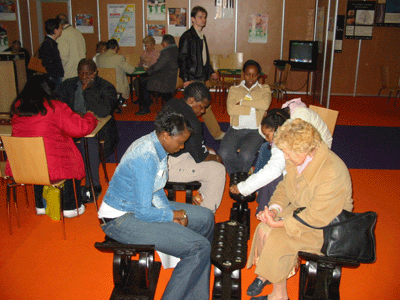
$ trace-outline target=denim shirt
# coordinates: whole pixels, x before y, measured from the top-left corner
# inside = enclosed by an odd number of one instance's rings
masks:
[[[132,143],[122,158],[110,182],[109,187],[103,201],[110,206],[116,209],[127,212],[134,213],[136,218],[148,222],[168,222],[173,221],[173,211],[174,207],[170,204],[166,196],[164,189],[168,176],[168,167],[167,162],[168,154],[164,149],[159,141],[155,131],[140,138]]]

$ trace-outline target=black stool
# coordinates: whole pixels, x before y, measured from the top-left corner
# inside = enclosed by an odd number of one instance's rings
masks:
[[[115,300],[153,300],[161,266],[161,262],[154,262],[154,245],[145,245],[123,244],[106,236],[104,242],[100,243],[99,242],[95,243],[95,248],[102,252],[110,253],[114,253],[113,262],[113,273],[114,287],[110,299]],[[139,254],[139,260],[131,260],[131,257]]]
[[[246,197],[240,194],[234,194],[229,191],[229,196],[235,201],[231,209],[230,218],[232,220],[236,220],[243,225],[247,226],[248,232],[248,236],[250,236],[250,211],[248,207],[248,202],[253,202],[256,198],[256,194],[255,192],[247,196]],[[248,173],[242,172],[238,172],[240,173],[235,173],[231,174],[230,179],[230,185],[236,185],[242,181],[245,181],[248,177]]]
[[[214,274],[215,276],[212,300],[222,300],[241,299],[241,269],[245,267],[247,259],[247,248],[248,232],[247,227],[234,220],[215,224],[211,256],[211,261],[214,266]]]
[[[355,261],[333,258],[322,256],[300,251],[298,254],[301,259],[306,260],[306,263],[301,265],[300,272],[300,279],[299,300],[315,300],[319,299],[340,300],[339,289],[341,274],[341,267],[351,267],[356,268],[361,264]]]
[[[186,193],[186,203],[188,204],[192,204],[193,191],[197,190],[201,187],[201,183],[197,181],[194,181],[190,182],[167,182],[164,188],[167,190],[167,196],[170,201],[176,201],[176,191],[185,191]]]

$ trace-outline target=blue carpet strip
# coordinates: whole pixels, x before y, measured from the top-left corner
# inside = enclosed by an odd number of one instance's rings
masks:
[[[345,126],[337,125],[335,129],[332,149],[346,164],[349,169],[400,169],[400,157],[399,153],[400,145],[400,128],[394,127],[351,126]],[[147,121],[117,121],[117,126],[119,131],[120,141],[118,147],[118,158],[120,159],[133,141],[142,136],[149,133],[154,130],[153,122]],[[203,127],[206,145],[218,151],[220,142],[213,139],[203,123]],[[225,131],[229,128],[229,123],[220,123],[221,129]],[[110,155],[109,161],[114,162],[114,155]]]

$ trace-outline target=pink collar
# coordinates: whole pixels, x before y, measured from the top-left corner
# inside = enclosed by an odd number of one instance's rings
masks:
[[[302,165],[298,166],[297,167],[297,173],[300,175],[311,161],[313,160],[313,156],[312,158],[310,155],[308,155]]]

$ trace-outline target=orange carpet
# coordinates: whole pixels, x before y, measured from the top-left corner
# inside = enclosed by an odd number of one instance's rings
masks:
[[[30,207],[26,207],[24,195],[20,187],[18,195],[19,213],[22,227],[17,227],[14,207],[12,213],[13,234],[9,236],[5,201],[5,187],[3,183],[0,187],[1,202],[0,208],[0,299],[20,300],[53,299],[109,299],[113,287],[112,278],[112,255],[99,252],[93,246],[95,242],[103,240],[104,235],[99,226],[94,204],[87,205],[86,212],[80,217],[66,220],[67,241],[62,240],[61,224],[57,221],[53,221],[46,216],[36,216],[34,210],[33,187],[28,187]],[[397,253],[400,243],[395,236],[396,232],[400,232],[400,206],[396,204],[400,193],[400,170],[354,170],[350,170],[353,181],[355,212],[371,210],[378,212],[378,220],[376,228],[377,248],[377,261],[372,264],[365,264],[355,269],[343,269],[340,289],[341,299],[400,299],[400,293],[396,275],[400,262],[400,258]],[[338,97],[336,101],[332,101],[331,107],[340,110],[338,125],[398,126],[398,108],[391,103],[387,106],[385,98],[366,98]],[[226,188],[221,206],[216,213],[216,222],[227,221],[232,203]],[[255,277],[253,269],[242,269],[242,299],[246,300],[250,299],[244,292]],[[158,285],[155,299],[160,299],[172,271],[162,269]],[[287,281],[290,299],[298,299],[298,289],[299,279],[298,274]],[[141,120],[133,115],[137,108],[130,102],[118,119]],[[221,122],[229,120],[223,107],[215,105],[213,109]],[[249,204],[252,211],[251,230],[252,235],[257,224],[254,214],[256,202]],[[140,118],[151,120],[161,105],[152,106],[152,115]],[[106,164],[109,174],[113,173],[116,164]],[[178,201],[184,201],[182,193],[178,193]],[[271,287],[266,287],[264,294],[270,293]],[[100,172],[103,187],[107,186]],[[213,280],[212,275],[210,287],[211,292]],[[281,103],[274,103],[277,107]]]

